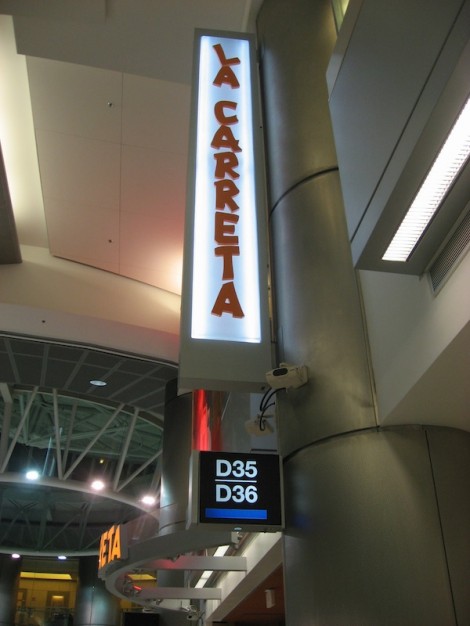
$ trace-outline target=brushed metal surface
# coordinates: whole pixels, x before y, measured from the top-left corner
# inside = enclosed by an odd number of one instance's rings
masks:
[[[453,595],[458,626],[470,625],[470,433],[452,429],[428,428],[427,433],[438,504]]]
[[[336,37],[333,15],[329,1],[298,0],[286,2],[282,0],[264,0],[257,19],[260,57],[261,86],[263,93],[266,147],[271,206],[275,205],[283,194],[295,185],[309,177],[337,165],[328,106],[328,95],[325,74]]]
[[[98,575],[98,561],[97,557],[81,557],[79,561],[79,582],[76,599],[74,617],[74,625],[79,626],[113,626],[119,622],[120,610],[119,599],[108,592],[103,581],[99,580]]]
[[[382,430],[377,427],[360,298],[353,269],[325,95],[324,75],[334,36],[328,0],[264,0],[258,20],[270,201],[275,313],[279,360],[309,366],[310,382],[298,390],[278,393],[278,424],[281,452],[285,458],[284,483],[285,487],[286,529],[284,536],[284,566],[286,593],[286,623],[298,626],[453,626],[457,625],[452,586],[460,576],[464,560],[448,561],[425,429],[413,426]],[[467,522],[466,506],[462,515],[455,502],[449,502],[448,510]],[[466,545],[461,532],[451,553]],[[450,447],[442,464],[453,462]]]
[[[175,531],[186,527],[186,515],[188,503],[189,475],[192,434],[192,392],[177,396],[177,379],[168,382],[166,388],[164,422],[164,432],[162,450],[160,521],[160,527],[159,534],[171,533]]]
[[[22,560],[13,560],[9,554],[0,554],[0,626],[9,626],[14,623],[15,615],[16,593],[18,585]]]
[[[289,459],[285,468],[285,485],[287,520],[284,545],[286,597],[286,623],[298,626],[444,626],[453,626],[455,622],[452,600],[425,434],[421,428],[404,428],[389,431],[371,431],[339,437],[306,449]]]
[[[325,73],[335,38],[333,14],[328,0],[298,0],[288,3],[277,0],[263,2],[258,19],[270,202],[275,327],[279,361],[308,365],[310,379],[306,386],[287,394],[279,392],[279,429],[282,455],[286,454],[313,441],[338,433],[376,425],[374,404],[359,294],[352,262],[330,123]]]
[[[342,432],[375,426],[376,422],[359,296],[347,240],[337,173],[328,173],[311,180],[296,188],[279,203],[272,218],[273,257],[277,311],[279,361],[308,365],[309,381],[307,385],[293,391],[278,393],[278,426],[283,456],[315,440]]]

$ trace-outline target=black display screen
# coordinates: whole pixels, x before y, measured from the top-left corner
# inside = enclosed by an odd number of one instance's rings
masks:
[[[199,459],[199,522],[206,523],[228,524],[236,526],[282,527],[281,487],[280,463],[278,454],[247,453],[201,452]]]
[[[159,622],[159,615],[155,614],[131,612],[124,612],[124,626],[158,626]]]

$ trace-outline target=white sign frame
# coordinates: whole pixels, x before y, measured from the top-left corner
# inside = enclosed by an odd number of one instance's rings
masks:
[[[273,367],[268,298],[268,266],[266,200],[258,79],[254,36],[244,34],[196,30],[194,71],[183,278],[180,365],[180,388],[187,389],[201,388],[231,390],[262,391],[266,388],[265,373]]]

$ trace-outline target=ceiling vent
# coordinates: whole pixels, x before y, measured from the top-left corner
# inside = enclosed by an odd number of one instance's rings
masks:
[[[469,248],[470,240],[470,203],[466,213],[430,267],[429,271],[429,275],[433,292],[437,293],[465,255]]]

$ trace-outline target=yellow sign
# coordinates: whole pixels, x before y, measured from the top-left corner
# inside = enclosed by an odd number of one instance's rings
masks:
[[[114,525],[106,532],[101,535],[99,555],[99,564],[98,568],[99,570],[114,560],[124,558],[122,546],[121,527],[120,525]]]

